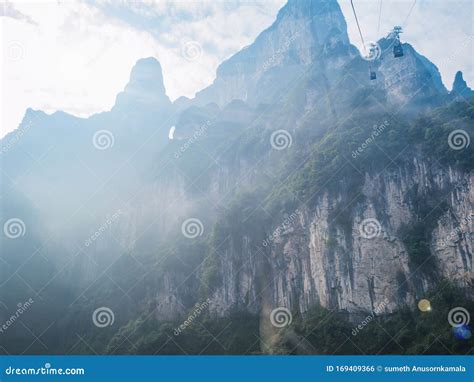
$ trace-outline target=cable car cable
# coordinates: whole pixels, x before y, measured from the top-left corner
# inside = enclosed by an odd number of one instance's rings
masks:
[[[414,8],[417,2],[417,0],[414,0],[414,1],[405,20],[402,25],[402,27],[405,27],[408,20],[411,15]]]
[[[376,35],[378,39],[380,29],[381,19],[382,8],[383,0],[380,0],[379,13],[378,22],[377,33]]]
[[[370,57],[368,56],[366,47],[365,43],[361,29],[357,15],[353,2],[353,0],[351,0],[351,4],[354,15],[358,29],[363,46],[365,57],[369,58],[368,66],[369,64],[369,70],[370,80],[375,80],[376,78],[376,73],[372,71],[372,67],[370,61]]]
[[[358,29],[361,39],[363,46],[364,51],[367,56],[366,48],[363,36],[361,30],[357,15],[355,9],[353,2],[353,0],[350,0],[352,8],[355,18]]]

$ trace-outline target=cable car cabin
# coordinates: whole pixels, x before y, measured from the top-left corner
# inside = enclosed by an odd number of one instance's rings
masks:
[[[393,50],[394,57],[397,58],[402,57],[404,55],[402,45],[399,43],[394,45]]]
[[[372,71],[370,73],[370,80],[376,80],[377,76],[376,78],[376,72]]]

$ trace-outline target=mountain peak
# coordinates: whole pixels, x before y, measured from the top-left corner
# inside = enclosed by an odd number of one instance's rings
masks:
[[[336,11],[340,10],[337,0],[289,0],[284,7],[280,10],[279,14],[290,13],[294,16],[312,17],[317,14],[322,14],[327,13],[332,11]]]
[[[468,88],[467,84],[463,77],[463,73],[460,71],[458,71],[455,76],[455,78],[453,84],[452,91],[459,92],[461,92]]]
[[[353,55],[353,50],[350,44],[345,19],[337,0],[289,0],[279,12],[276,19],[272,25],[261,33],[252,44],[237,53],[224,62],[218,67],[216,78],[213,84],[196,95],[197,102],[202,105],[213,102],[223,106],[235,99],[243,100],[252,104],[271,102],[271,98],[278,88],[282,89],[286,87],[296,79],[311,65],[315,63],[321,64],[325,60],[331,56],[333,64],[330,69],[339,70]]]
[[[137,82],[141,82],[152,81],[153,84],[163,85],[162,69],[160,63],[156,58],[152,57],[148,57],[139,59],[133,67],[131,72],[129,85]]]
[[[327,44],[329,39],[336,37],[345,44],[349,44],[349,38],[347,32],[347,25],[341,9],[337,0],[289,0],[284,7],[280,10],[275,23],[277,25],[281,23],[288,24],[284,20],[289,17],[290,23],[296,19],[304,23],[302,26],[311,37],[316,45],[322,45]]]
[[[458,81],[464,81],[463,79],[463,75],[462,71],[457,71],[457,72],[455,76],[455,82]]]
[[[467,84],[463,77],[463,73],[460,71],[458,71],[455,76],[451,93],[454,97],[463,97],[468,98],[474,96],[474,92]]]
[[[138,60],[131,70],[130,79],[123,92],[118,95],[115,107],[121,107],[127,105],[140,105],[167,106],[171,103],[168,97],[167,97],[163,81],[162,69],[158,60],[153,57],[143,58]]]

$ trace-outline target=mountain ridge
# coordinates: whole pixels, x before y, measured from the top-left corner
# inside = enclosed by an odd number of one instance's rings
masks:
[[[180,97],[172,103],[167,96],[163,81],[163,74],[159,61],[153,57],[139,59],[131,70],[130,79],[123,91],[117,94],[115,103],[110,111],[115,111],[128,106],[142,109],[146,109],[147,105],[161,109],[171,108],[175,113],[192,105],[203,106],[209,103],[216,103],[221,107],[235,99],[243,100],[255,105],[261,102],[268,102],[273,100],[251,95],[260,92],[268,92],[278,95],[278,91],[296,79],[307,70],[298,66],[298,62],[291,59],[286,69],[293,73],[286,79],[281,77],[277,70],[274,78],[263,75],[262,68],[253,67],[254,72],[250,74],[239,73],[232,73],[232,67],[239,66],[239,58],[250,50],[258,50],[257,46],[270,35],[284,22],[286,17],[301,17],[307,19],[312,23],[311,15],[329,15],[326,21],[330,23],[337,19],[341,27],[337,28],[336,36],[343,36],[330,43],[341,44],[345,47],[344,62],[337,65],[342,68],[343,64],[358,58],[360,54],[354,46],[350,44],[345,20],[337,0],[313,0],[309,1],[291,0],[279,11],[274,23],[258,35],[254,42],[232,56],[219,65],[214,83],[199,91],[194,98]],[[311,35],[316,32],[311,29],[303,34],[300,25],[296,30],[295,36],[286,39],[278,38],[280,42],[274,44],[273,53],[262,54],[261,64],[267,71],[271,69],[276,70],[281,60],[285,57],[291,55],[294,44],[298,44],[303,35]],[[437,67],[427,58],[418,53],[412,46],[404,44],[423,65],[433,80],[434,89],[443,97],[447,91],[443,84]],[[311,53],[314,48],[315,41],[306,44],[304,55],[301,50],[299,65],[303,64],[308,65],[313,63]],[[219,86],[231,87],[238,82],[242,83],[229,94],[219,94]],[[320,47],[335,37],[328,33]],[[147,80],[143,81],[134,77],[134,72],[144,76]],[[382,38],[378,43],[384,48],[387,44],[386,39]],[[220,80],[229,70],[233,79],[229,78]],[[245,85],[247,77],[256,84],[251,86]],[[381,64],[376,61],[373,66],[376,68]],[[434,93],[430,94],[424,98],[430,99]],[[106,111],[90,116],[92,117],[105,113]],[[146,70],[151,70],[150,75],[146,74]],[[400,68],[395,68],[394,71],[400,72]],[[334,29],[325,27],[324,31]],[[396,59],[390,61],[396,63]]]

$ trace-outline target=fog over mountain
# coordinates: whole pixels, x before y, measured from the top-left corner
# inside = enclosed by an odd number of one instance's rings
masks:
[[[274,353],[297,354],[356,354],[359,342],[375,342],[366,353],[454,352],[467,354],[473,341],[456,342],[448,332],[439,337],[445,348],[422,334],[424,329],[446,324],[445,314],[457,303],[473,309],[473,151],[469,141],[473,131],[473,92],[458,71],[451,93],[444,86],[435,63],[418,53],[408,42],[402,42],[403,57],[394,57],[393,50],[399,41],[392,35],[379,39],[376,57],[367,61],[349,41],[346,21],[336,0],[289,0],[270,27],[260,33],[254,42],[219,65],[214,82],[191,99],[181,97],[172,103],[166,94],[160,62],[151,57],[141,59],[132,67],[129,81],[110,111],[82,119],[58,111],[50,116],[41,111],[28,109],[19,127],[0,141],[1,195],[0,221],[4,229],[0,244],[0,322],[9,318],[19,302],[34,301],[20,319],[32,332],[17,324],[1,334],[1,348],[5,353],[216,354]],[[389,338],[376,326],[350,338],[353,325],[372,313]],[[440,314],[419,318],[418,301],[429,297]],[[104,328],[91,318],[97,310],[106,307],[112,314],[112,323]],[[292,319],[283,330],[273,319],[279,309]],[[192,315],[195,322],[175,331]]]

